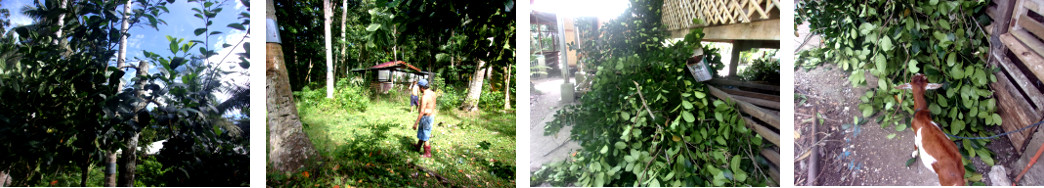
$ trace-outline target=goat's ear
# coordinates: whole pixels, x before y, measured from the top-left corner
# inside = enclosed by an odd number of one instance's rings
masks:
[[[905,84],[898,85],[893,88],[897,89],[900,89],[911,90],[912,88],[910,83],[903,83]]]
[[[925,89],[927,90],[931,90],[940,88],[944,85],[943,84],[935,83],[928,83],[927,85],[926,83]]]

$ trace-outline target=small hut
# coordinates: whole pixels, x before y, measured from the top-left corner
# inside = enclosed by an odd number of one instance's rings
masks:
[[[376,72],[376,74],[367,74],[366,80],[371,83],[371,88],[382,93],[386,93],[398,86],[405,88],[411,83],[420,79],[429,79],[431,76],[431,72],[423,71],[403,61],[393,61],[391,62],[387,62],[364,69],[354,69],[353,72]]]

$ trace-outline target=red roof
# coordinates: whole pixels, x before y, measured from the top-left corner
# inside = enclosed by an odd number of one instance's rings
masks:
[[[425,72],[409,64],[402,61],[393,61],[391,62],[387,62],[368,68],[371,69],[377,69],[393,67],[401,65],[405,66],[410,69],[419,72]]]

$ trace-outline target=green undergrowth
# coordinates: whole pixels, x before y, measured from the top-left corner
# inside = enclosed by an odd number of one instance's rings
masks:
[[[416,112],[410,112],[408,99],[391,101],[379,100],[371,101],[366,111],[352,111],[330,105],[309,106],[298,102],[299,113],[306,132],[321,156],[300,171],[293,173],[268,175],[268,184],[287,187],[484,187],[514,187],[515,161],[515,118],[513,114],[479,112],[467,113],[452,111],[440,111],[436,118],[431,141],[433,158],[421,158],[418,151],[411,146],[417,142],[415,130],[411,129],[417,117]],[[440,183],[439,179],[416,168],[421,167],[448,179],[448,184]]]

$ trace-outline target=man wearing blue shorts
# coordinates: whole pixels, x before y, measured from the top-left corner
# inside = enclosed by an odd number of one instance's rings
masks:
[[[431,149],[429,141],[431,134],[436,105],[436,96],[434,92],[430,90],[428,83],[425,79],[421,79],[417,84],[422,92],[419,102],[419,114],[414,126],[413,129],[417,130],[417,136],[419,140],[417,146],[418,150],[423,149],[422,157],[431,158]],[[420,129],[417,128],[419,124]]]

